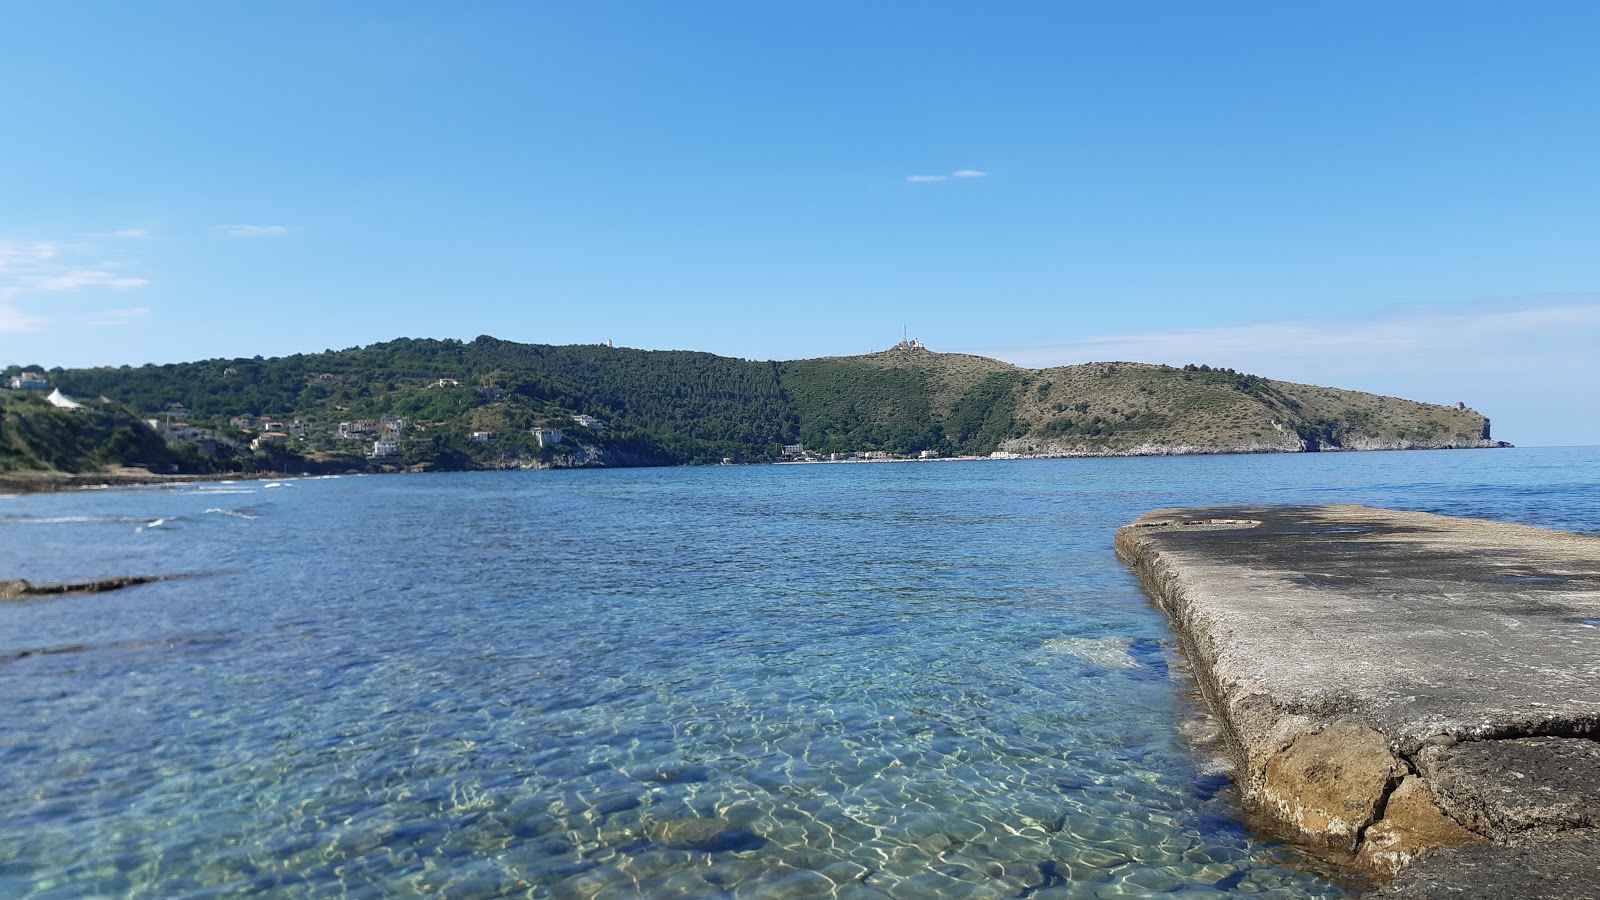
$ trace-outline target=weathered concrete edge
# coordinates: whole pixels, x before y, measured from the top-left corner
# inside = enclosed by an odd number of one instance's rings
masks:
[[[1280,833],[1316,848],[1337,863],[1357,866],[1383,876],[1395,874],[1426,848],[1463,846],[1483,839],[1441,813],[1422,777],[1383,733],[1356,715],[1352,705],[1334,693],[1300,705],[1287,705],[1263,694],[1228,690],[1212,664],[1219,652],[1177,566],[1150,540],[1152,526],[1236,528],[1256,526],[1259,522],[1236,518],[1195,518],[1192,510],[1156,510],[1117,531],[1115,553],[1140,577],[1149,595],[1169,619],[1204,700],[1221,722],[1236,765],[1235,780],[1247,812],[1275,823]],[[1338,766],[1333,778],[1317,773],[1331,760]],[[1326,788],[1308,797],[1306,786],[1321,781]]]
[[[1236,590],[1254,591],[1248,581],[1218,591],[1208,550],[1195,557],[1196,541],[1179,535],[1216,530],[1224,544],[1257,527],[1281,536],[1275,520],[1284,515],[1371,518],[1371,514],[1491,526],[1500,534],[1526,532],[1543,542],[1565,539],[1593,544],[1594,538],[1516,525],[1353,506],[1226,507],[1151,511],[1117,534],[1117,554],[1141,576],[1152,601],[1168,615],[1200,689],[1219,718],[1238,765],[1236,781],[1252,822],[1269,836],[1322,848],[1335,863],[1353,861],[1374,872],[1399,875],[1377,894],[1384,897],[1543,898],[1600,897],[1600,721],[1590,714],[1498,721],[1459,721],[1444,730],[1416,729],[1368,705],[1346,686],[1278,691],[1241,652],[1237,639],[1250,621],[1228,616]],[[1554,806],[1549,795],[1520,806],[1491,799],[1495,773],[1514,786],[1560,783]],[[1259,788],[1276,785],[1276,797]],[[1592,561],[1592,548],[1578,555]]]

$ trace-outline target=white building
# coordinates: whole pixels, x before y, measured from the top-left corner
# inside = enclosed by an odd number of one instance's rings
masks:
[[[576,423],[584,427],[592,430],[598,432],[602,431],[604,426],[594,417],[584,414],[577,414],[572,417]]]
[[[551,428],[537,428],[532,430],[532,434],[535,436],[539,443],[541,448],[552,446],[560,443],[562,439],[562,433],[560,430]]]
[[[475,431],[471,433],[471,440],[475,442],[485,442],[492,436],[492,432],[486,431]]]
[[[267,432],[258,436],[251,441],[251,449],[254,451],[270,445],[281,445],[287,443],[289,439],[287,434],[280,432]]]
[[[46,391],[50,390],[50,384],[40,372],[25,371],[9,380],[11,389]]]
[[[358,435],[370,433],[374,430],[376,423],[372,420],[358,420],[352,421],[340,422],[337,427],[337,434],[340,439],[353,439]]]
[[[382,458],[398,454],[398,447],[396,443],[392,441],[377,440],[373,446],[368,458]]]

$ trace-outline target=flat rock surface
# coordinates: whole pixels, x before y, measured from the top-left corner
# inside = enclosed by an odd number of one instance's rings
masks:
[[[1588,830],[1566,834],[1526,846],[1475,845],[1429,852],[1373,896],[1388,900],[1576,900],[1600,900],[1600,871],[1595,860],[1600,859],[1600,832]]]
[[[1180,626],[1208,645],[1211,666],[1225,701],[1266,700],[1286,710],[1323,716],[1352,711],[1410,751],[1434,736],[1478,737],[1595,731],[1600,722],[1600,539],[1509,524],[1353,506],[1170,509],[1146,514],[1117,536],[1125,559],[1137,543],[1159,555],[1185,596]],[[1205,525],[1212,521],[1260,523]]]
[[[1600,824],[1600,606],[1600,538],[1509,524],[1355,506],[1274,506],[1165,510],[1148,513],[1117,533],[1117,554],[1133,567],[1174,625],[1208,701],[1225,725],[1239,765],[1236,776],[1246,803],[1293,829],[1310,844],[1349,854],[1376,873],[1392,873],[1420,860],[1455,859],[1461,872],[1495,872],[1504,893],[1429,892],[1424,886],[1394,896],[1570,896],[1570,884],[1600,885],[1592,826]],[[1458,890],[1479,890],[1468,876]]]
[[[1579,827],[1600,827],[1600,741],[1555,737],[1530,738],[1472,742],[1450,746],[1427,747],[1418,757],[1419,769],[1428,778],[1438,802],[1454,818],[1481,833],[1510,841]]]

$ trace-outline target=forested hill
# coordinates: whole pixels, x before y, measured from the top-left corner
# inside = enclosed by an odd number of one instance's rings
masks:
[[[202,433],[218,466],[239,465],[252,452],[357,460],[370,457],[377,440],[395,444],[381,464],[455,468],[563,465],[671,464],[779,459],[797,443],[817,454],[988,455],[996,451],[1045,456],[1489,446],[1487,420],[1471,410],[1286,383],[1224,370],[1111,362],[1032,371],[983,357],[935,353],[911,345],[858,357],[762,363],[688,351],[644,351],[596,345],[560,346],[515,343],[485,336],[472,341],[404,339],[346,350],[269,359],[219,359],[177,364],[48,371],[49,382],[74,398],[100,398],[168,423],[176,416]],[[247,449],[262,433],[282,437],[264,451]],[[367,426],[395,429],[381,438]]]

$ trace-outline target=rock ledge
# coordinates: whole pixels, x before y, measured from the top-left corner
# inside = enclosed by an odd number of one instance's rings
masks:
[[[1151,512],[1117,533],[1117,554],[1138,573],[1178,634],[1206,698],[1228,730],[1241,794],[1250,807],[1329,855],[1387,877],[1424,857],[1434,895],[1481,896],[1438,888],[1460,854],[1463,891],[1491,882],[1491,869],[1520,885],[1600,884],[1600,860],[1576,851],[1530,855],[1529,847],[1553,839],[1590,847],[1600,823],[1600,595],[1600,539],[1514,525],[1352,506],[1210,508]],[[1579,869],[1527,879],[1523,870],[1535,856]]]

